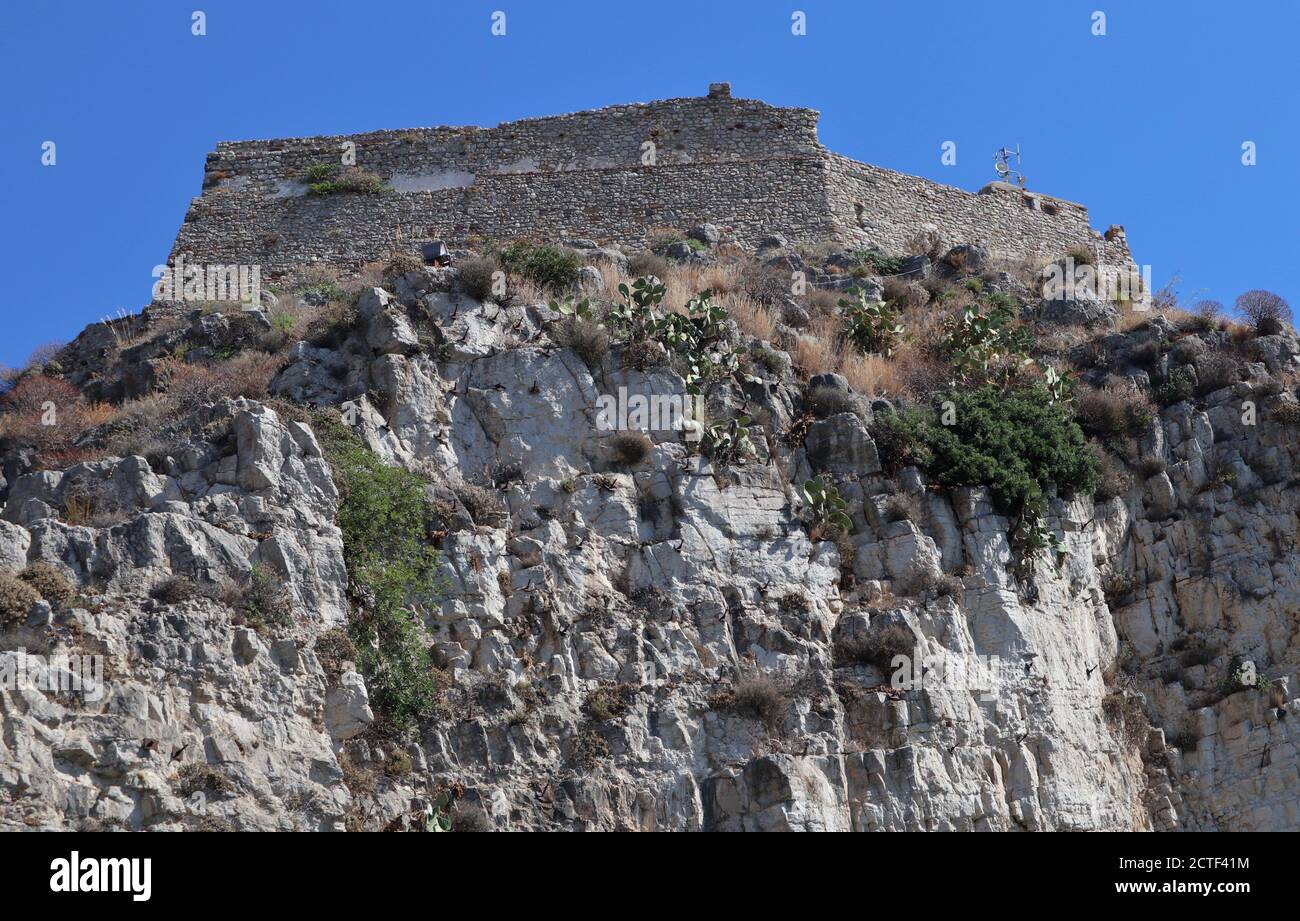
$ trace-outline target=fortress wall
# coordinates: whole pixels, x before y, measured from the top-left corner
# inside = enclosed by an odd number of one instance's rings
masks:
[[[205,185],[228,186],[259,196],[285,192],[309,165],[340,162],[344,142],[354,142],[357,167],[378,174],[399,188],[468,187],[484,175],[642,166],[643,143],[653,142],[658,165],[724,160],[751,160],[806,156],[822,152],[816,136],[818,113],[809,109],[777,108],[755,100],[703,97],[618,106],[586,112],[504,123],[495,128],[441,127],[268,141],[222,142],[207,159]]]
[[[828,197],[835,221],[847,241],[876,242],[889,252],[903,252],[909,239],[926,225],[934,226],[948,244],[978,243],[996,255],[1015,260],[1043,261],[1065,254],[1070,248],[1082,245],[1093,251],[1099,265],[1126,269],[1132,261],[1122,230],[1115,232],[1109,240],[1091,228],[1086,207],[1046,196],[1027,195],[1015,189],[995,190],[977,194],[862,163],[834,154],[827,154]]]
[[[580,237],[639,246],[651,227],[713,222],[750,247],[772,232],[806,243],[837,237],[847,244],[879,244],[891,253],[903,253],[916,231],[932,225],[949,244],[975,242],[1008,259],[1043,262],[1081,244],[1092,250],[1100,265],[1118,268],[1132,265],[1122,229],[1112,228],[1105,237],[1090,228],[1087,210],[1079,205],[1003,186],[980,195],[854,161],[825,151],[816,138],[818,112],[719,95],[633,105],[506,123],[492,129],[439,127],[332,137],[222,143],[208,158],[203,195],[194,201],[172,249],[206,262],[262,265],[270,269],[319,260],[361,264],[436,237],[461,244],[474,240],[534,236],[555,240]],[[355,143],[357,166],[380,176],[397,190],[380,196],[308,196],[303,173],[312,164],[338,161],[346,141]],[[642,143],[656,144],[656,166],[642,165]]]
[[[432,192],[263,198],[231,192],[207,195],[195,203],[176,241],[172,256],[184,251],[201,261],[260,265],[270,270],[320,260],[357,265],[434,237],[462,243],[474,237],[501,239],[532,235],[554,240],[581,237],[639,244],[649,228],[714,221],[748,247],[776,229],[794,240],[818,241],[829,237],[833,229],[826,197],[824,162],[815,157],[479,177],[473,187]]]

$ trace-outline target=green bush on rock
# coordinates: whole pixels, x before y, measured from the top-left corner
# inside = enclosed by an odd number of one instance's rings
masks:
[[[436,574],[440,557],[428,541],[428,524],[432,517],[423,479],[403,468],[387,466],[344,426],[336,414],[322,411],[312,420],[341,492],[337,521],[342,532],[352,608],[349,635],[357,650],[357,664],[366,679],[373,708],[397,728],[405,728],[434,709],[439,691],[436,671],[420,637],[418,610],[436,599],[442,585]]]
[[[1042,384],[1007,391],[987,384],[974,390],[952,392],[942,396],[945,411],[934,415],[915,410],[906,413],[882,415],[873,427],[883,462],[896,469],[910,464],[925,468],[937,483],[946,487],[987,486],[998,511],[1016,519],[1016,536],[1022,549],[1032,552],[1053,542],[1042,526],[1050,484],[1065,494],[1094,492],[1101,480],[1098,460],[1066,405],[1056,401]]]

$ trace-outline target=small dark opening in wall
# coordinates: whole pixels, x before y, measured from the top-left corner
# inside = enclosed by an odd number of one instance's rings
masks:
[[[1058,206],[1048,203],[1042,203],[1042,211],[1051,216],[1056,216],[1059,212]]]
[[[864,206],[860,203],[854,203],[855,219],[859,226],[865,226],[864,215]]]
[[[733,126],[737,129],[742,129],[745,127],[744,126],[743,122],[738,122]]]

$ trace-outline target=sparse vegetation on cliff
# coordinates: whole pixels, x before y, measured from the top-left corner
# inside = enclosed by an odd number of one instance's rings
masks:
[[[397,729],[405,729],[434,710],[439,690],[434,667],[421,639],[420,612],[436,599],[440,584],[437,575],[439,556],[430,543],[427,529],[432,519],[423,479],[402,468],[387,466],[342,424],[336,414],[321,410],[313,420],[338,482],[340,499],[337,521],[342,531],[352,605],[351,639],[375,709]]]
[[[550,244],[539,244],[526,241],[514,241],[499,251],[496,258],[506,271],[520,275],[547,291],[562,293],[576,288],[582,263],[574,251]]]
[[[1053,401],[1042,385],[1010,390],[986,385],[971,391],[954,391],[943,395],[944,408],[933,414],[922,411],[883,414],[873,427],[884,462],[896,469],[901,465],[916,465],[925,469],[942,486],[987,486],[998,509],[1015,520],[1023,549],[1032,551],[1047,545],[1051,539],[1041,528],[1048,491],[1053,485],[1064,494],[1091,493],[1101,483],[1098,461],[1088,447],[1083,433],[1060,402]]]
[[[377,195],[390,190],[382,178],[370,172],[354,167],[343,169],[333,164],[316,164],[305,170],[304,177],[308,184],[308,194],[316,196],[325,196],[337,194],[354,194]]]

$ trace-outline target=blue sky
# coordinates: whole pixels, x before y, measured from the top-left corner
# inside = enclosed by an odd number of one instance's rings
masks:
[[[1030,188],[1088,205],[1095,228],[1124,224],[1138,262],[1151,265],[1157,287],[1177,275],[1183,298],[1230,301],[1247,288],[1264,287],[1300,302],[1295,261],[1300,194],[1300,1],[1222,3],[1166,0],[952,0],[737,2],[567,2],[563,0],[311,2],[34,0],[6,5],[0,30],[0,251],[3,255],[1,364],[18,364],[40,343],[69,339],[90,322],[147,304],[153,266],[164,261],[190,199],[200,191],[204,155],[220,140],[322,134],[443,124],[479,124],[664,97],[702,95],[710,81],[730,80],[737,96],[820,109],[822,143],[848,156],[969,189],[992,179],[992,151],[1019,143]],[[941,144],[957,142],[957,166],[940,165]],[[506,12],[507,35],[490,35],[492,11]],[[191,11],[207,15],[207,36],[191,35]],[[807,35],[791,35],[791,12],[806,12]],[[41,166],[41,144],[57,144],[57,166]],[[1242,166],[1241,144],[1256,143],[1258,165]],[[1093,10],[1106,13],[1106,36],[1091,34]]]

